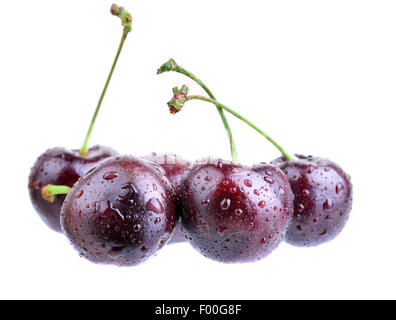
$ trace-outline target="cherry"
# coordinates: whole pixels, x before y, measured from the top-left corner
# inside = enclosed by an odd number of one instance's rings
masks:
[[[202,254],[208,258],[222,262],[232,263],[239,262],[248,262],[258,260],[266,256],[278,246],[284,237],[292,217],[293,209],[293,197],[289,183],[283,172],[274,166],[262,164],[251,168],[238,164],[226,162],[222,160],[209,161],[195,163],[183,178],[179,187],[178,201],[182,210],[181,217],[183,229],[192,245]]]
[[[63,231],[80,254],[92,262],[127,266],[136,265],[145,261],[159,250],[168,240],[174,228],[177,218],[174,190],[169,181],[164,175],[164,171],[157,166],[153,166],[151,162],[131,156],[123,156],[121,157],[113,157],[103,161],[94,169],[80,179],[69,192],[64,202],[61,215],[61,223]]]
[[[199,100],[211,103],[230,113],[253,128],[273,144],[282,154],[283,158],[274,162],[286,172],[295,197],[293,222],[290,230],[287,234],[287,241],[297,246],[314,246],[333,239],[343,228],[349,216],[352,204],[352,186],[350,178],[339,166],[329,160],[317,158],[300,156],[296,159],[288,154],[278,143],[251,122],[228,107],[211,98],[195,95],[188,95],[189,88],[185,85],[180,88],[173,88],[173,98],[167,103],[172,114],[180,111],[188,100]]]
[[[31,200],[34,207],[46,224],[53,230],[60,232],[60,223],[59,216],[65,195],[61,194],[55,197],[46,196],[44,191],[44,197],[42,193],[42,188],[47,185],[63,185],[68,187],[72,187],[78,179],[104,159],[117,154],[115,151],[107,147],[99,146],[95,146],[90,148],[87,156],[81,156],[78,150],[68,150],[59,147],[50,149],[43,153],[37,160],[34,166],[31,170],[28,187]]]
[[[296,155],[297,160],[288,160],[283,157],[272,162],[284,171],[291,185],[292,190],[295,196],[294,207],[294,216],[290,227],[286,236],[286,241],[291,244],[297,246],[315,246],[331,240],[339,234],[347,222],[352,205],[352,186],[350,178],[339,166],[332,161],[310,156]]]
[[[154,152],[142,158],[144,158],[161,166],[165,171],[167,177],[173,186],[176,193],[178,191],[178,187],[183,175],[188,167],[192,164],[188,161],[174,154],[158,154]],[[181,229],[181,224],[179,221],[176,225],[171,238],[168,243],[169,244],[183,242],[186,240],[183,232]]]
[[[116,155],[115,151],[107,147],[99,146],[88,148],[88,142],[95,122],[114,70],[116,65],[124,43],[128,34],[131,30],[131,23],[132,19],[129,13],[116,5],[112,5],[111,9],[111,13],[121,18],[124,29],[119,47],[109,75],[99,100],[83,144],[80,150],[68,150],[59,147],[47,150],[36,161],[30,172],[28,187],[32,204],[43,221],[52,229],[59,232],[60,228],[59,216],[61,207],[66,194],[76,181],[88,171],[102,160],[111,156]],[[61,187],[52,185],[62,185]]]

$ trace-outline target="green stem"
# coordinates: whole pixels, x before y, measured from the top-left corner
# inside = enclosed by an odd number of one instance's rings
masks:
[[[194,100],[200,100],[212,103],[213,104],[218,107],[219,107],[235,116],[237,118],[244,122],[258,132],[274,145],[283,155],[287,160],[293,160],[294,158],[287,153],[279,144],[263,131],[256,126],[251,122],[236,112],[224,105],[220,103],[213,99],[202,96],[196,95],[191,95],[186,97],[185,101]]]
[[[88,142],[93,128],[99,111],[109,84],[116,65],[121,52],[122,48],[129,32],[125,31],[124,30],[121,40],[115,59],[111,68],[110,73],[108,77],[105,85],[101,95],[99,101],[92,119],[82,147],[80,150],[80,154],[82,155],[86,155],[88,151]]]
[[[172,59],[171,59],[158,70],[158,74],[169,71],[173,71],[184,75],[188,77],[194,81],[201,86],[211,99],[216,100],[214,96],[207,86],[198,78],[193,74],[187,70],[181,67]],[[221,118],[229,140],[231,155],[233,161],[238,163],[238,155],[237,150],[232,134],[229,124],[225,115],[221,107],[216,105],[218,111]]]
[[[124,28],[120,43],[118,48],[117,53],[112,66],[100,98],[94,114],[92,119],[87,133],[83,144],[80,150],[80,154],[84,156],[88,154],[88,142],[93,128],[100,108],[102,103],[112,76],[119,57],[128,34],[132,29],[132,18],[129,12],[113,3],[111,7],[111,13],[116,16],[118,16],[121,20],[122,24]]]
[[[59,185],[53,185],[49,184],[43,187],[42,186],[41,192],[44,199],[52,203],[54,202],[54,197],[57,195],[61,195],[69,193],[70,189],[70,187],[69,186]]]

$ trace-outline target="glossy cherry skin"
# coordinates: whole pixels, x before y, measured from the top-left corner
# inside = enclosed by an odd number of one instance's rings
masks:
[[[192,245],[202,254],[208,258],[225,263],[249,262],[258,260],[266,256],[276,248],[283,239],[292,217],[293,211],[293,197],[288,180],[282,171],[273,166],[264,164],[251,168],[218,160],[219,161],[203,161],[195,163],[183,178],[179,187],[178,201],[182,209],[181,217],[183,229]]]
[[[339,166],[332,161],[310,156],[296,155],[297,159],[289,161],[283,158],[276,159],[273,163],[283,170],[290,182],[292,190],[295,196],[294,207],[294,215],[289,229],[286,236],[286,241],[291,244],[297,246],[316,246],[331,240],[339,234],[347,222],[352,205],[352,184],[349,175],[344,172]]]
[[[152,164],[148,161],[131,156],[111,157],[104,161],[77,182],[66,197],[61,214],[61,225],[63,231],[80,254],[95,263],[113,264],[121,266],[130,266],[140,264],[156,253],[169,240],[177,219],[177,215],[174,190],[161,168]]]
[[[66,195],[59,195],[55,196],[54,202],[51,203],[43,198],[41,192],[41,188],[48,184],[73,186],[78,179],[104,159],[113,156],[117,154],[114,150],[108,147],[100,146],[94,146],[88,150],[87,156],[81,156],[78,150],[69,150],[59,147],[50,149],[43,153],[36,161],[32,168],[29,176],[28,187],[31,201],[35,209],[44,222],[53,230],[61,232],[59,219],[62,205]]]
[[[158,154],[154,152],[142,158],[153,162],[161,166],[165,171],[166,176],[170,181],[174,188],[177,194],[180,182],[186,170],[191,166],[190,162],[174,154]],[[181,228],[181,224],[180,219],[176,225],[170,240],[169,240],[168,244],[178,243],[181,242],[185,242],[186,240],[185,236]]]

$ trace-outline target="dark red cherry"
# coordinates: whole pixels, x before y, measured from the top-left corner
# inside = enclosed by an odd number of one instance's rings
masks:
[[[131,156],[111,157],[104,161],[77,182],[69,192],[62,207],[61,220],[62,229],[78,252],[92,262],[127,266],[136,265],[143,262],[156,253],[168,240],[174,228],[177,216],[174,190],[161,167],[153,166],[151,162]]]
[[[54,230],[60,232],[60,222],[59,218],[62,205],[66,195],[57,195],[52,203],[44,199],[41,193],[41,188],[48,184],[61,185],[72,187],[78,179],[104,159],[117,154],[115,151],[110,148],[101,146],[94,146],[88,150],[87,156],[81,156],[78,150],[69,150],[59,147],[50,149],[43,153],[36,161],[30,172],[28,187],[32,204],[39,215],[48,226]]]
[[[184,230],[191,244],[201,253],[208,258],[227,263],[240,262],[248,262],[258,260],[266,256],[277,247],[284,237],[292,217],[293,209],[293,197],[288,180],[282,171],[273,166],[264,164],[251,168],[236,164],[226,163],[220,160],[216,161],[205,161],[194,164],[183,178],[179,187],[179,201],[182,208],[181,218]]]
[[[297,160],[287,160],[283,158],[276,159],[273,163],[283,170],[290,182],[292,190],[295,196],[294,205],[294,216],[291,224],[286,236],[286,241],[291,244],[297,246],[315,246],[331,240],[339,234],[345,225],[350,213],[352,204],[352,184],[349,175],[344,172],[339,166],[332,161],[315,157],[309,156],[296,155]]]
[[[175,154],[161,153],[158,154],[154,152],[150,154],[143,157],[145,159],[160,165],[165,171],[166,175],[174,187],[177,193],[178,186],[185,171],[191,164],[190,162],[180,157]]]
[[[176,192],[178,191],[178,187],[183,176],[186,170],[191,166],[190,162],[174,154],[164,154],[162,153],[158,154],[153,152],[143,158],[160,165],[165,171],[167,177],[173,185]],[[169,244],[187,241],[182,230],[180,220],[176,225],[170,240],[169,240],[168,244]]]

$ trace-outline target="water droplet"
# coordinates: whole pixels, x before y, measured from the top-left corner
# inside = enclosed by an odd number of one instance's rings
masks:
[[[272,184],[274,183],[274,179],[270,177],[264,177],[264,179],[267,183]]]
[[[272,171],[268,170],[267,171],[266,169],[265,174],[269,176],[273,176],[273,175]]]
[[[228,186],[230,182],[228,181],[230,180],[225,180],[221,183],[225,186]]]
[[[210,200],[209,199],[205,199],[201,201],[201,203],[203,206],[207,206],[210,202]]]
[[[338,193],[343,190],[344,187],[342,183],[340,182],[339,181],[336,185],[336,194],[340,194]]]
[[[245,178],[244,183],[247,187],[252,187],[252,183],[251,180],[247,179],[246,180]]]
[[[225,198],[221,201],[220,206],[222,210],[226,210],[230,208],[231,202],[231,200],[226,198]]]
[[[286,193],[286,189],[282,186],[280,186],[279,189],[279,194],[285,194]]]
[[[136,193],[136,191],[134,187],[131,183],[128,183],[124,185],[120,188],[124,190],[125,190],[129,189],[132,193]]]
[[[330,199],[326,199],[326,200],[323,204],[323,209],[325,210],[329,210],[333,208],[334,206],[334,202]]]
[[[123,221],[124,219],[124,217],[120,210],[118,208],[114,208],[110,201],[107,201],[108,208],[105,209],[104,214],[109,216],[112,215],[117,214]]]
[[[324,230],[323,232],[318,235],[323,236],[327,234],[327,230]]]
[[[260,192],[256,189],[254,189],[253,193],[258,196],[260,195]]]
[[[81,189],[75,194],[75,198],[79,198],[83,195],[84,191]]]
[[[305,208],[303,204],[299,203],[297,206],[297,212],[303,212],[304,208]]]
[[[315,217],[313,220],[313,223],[317,223],[318,221],[317,217],[316,219]]]
[[[211,177],[207,176],[203,179],[208,182],[211,180]]]
[[[258,204],[258,205],[260,208],[264,208],[266,206],[266,202],[264,201],[260,201]]]
[[[133,227],[133,231],[136,232],[140,231],[141,227],[141,225],[139,224],[135,224]]]
[[[310,191],[306,189],[304,189],[303,191],[302,189],[302,193],[304,196],[308,196],[310,193]]]
[[[264,244],[267,242],[266,238],[262,238],[264,239],[261,239],[261,243]]]
[[[116,172],[112,171],[113,172],[108,172],[103,175],[103,179],[107,180],[111,180],[117,177],[118,176]]]
[[[146,206],[146,210],[151,211],[152,211],[157,214],[159,214],[163,213],[164,209],[163,204],[159,201],[160,200],[156,198],[152,198],[147,202]]]
[[[234,212],[235,215],[237,216],[241,216],[243,214],[243,210],[239,208],[237,208]]]
[[[154,221],[154,224],[157,224],[161,222],[161,218],[157,217]]]
[[[232,193],[232,194],[237,192],[237,188],[233,187],[231,189],[230,187],[230,191],[229,189],[230,193]]]

